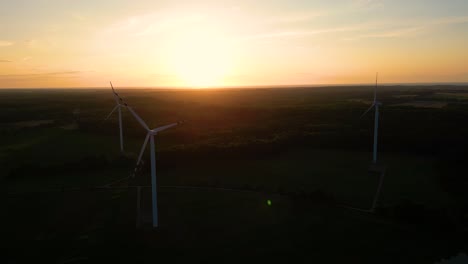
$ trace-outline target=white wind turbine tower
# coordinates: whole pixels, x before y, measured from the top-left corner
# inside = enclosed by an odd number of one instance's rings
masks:
[[[379,107],[383,104],[377,100],[377,93],[378,73],[376,73],[376,79],[374,91],[374,99],[372,104],[361,116],[361,118],[367,114],[372,108],[375,108],[374,124],[373,155],[372,164],[369,171],[380,174],[380,179],[378,185],[370,211],[373,212],[377,205],[378,198],[380,194],[383,183],[385,172],[385,168],[381,167],[378,167],[377,162],[377,152],[378,136],[379,114]]]
[[[382,104],[381,102],[377,101],[377,90],[378,72],[376,75],[376,79],[374,91],[374,99],[372,104],[361,116],[361,118],[367,114],[372,108],[375,108],[374,130],[373,154],[373,161],[372,159],[373,164],[377,164],[377,153],[378,133],[379,113],[379,108]]]
[[[122,153],[124,153],[123,138],[122,118],[122,112],[121,108],[123,107],[127,107],[124,103],[123,101],[117,93],[116,93],[112,84],[112,82],[110,82],[115,102],[116,102],[116,106],[114,108],[109,114],[106,118],[105,120],[109,119],[109,117],[113,114],[115,110],[118,110],[119,125],[120,137],[120,149]]]
[[[158,219],[157,196],[156,179],[155,146],[155,142],[154,137],[160,132],[180,124],[183,122],[178,122],[163,126],[154,129],[150,129],[146,123],[139,117],[131,107],[124,103],[124,104],[141,125],[147,130],[147,134],[140,152],[136,165],[135,172],[132,177],[134,177],[139,164],[141,160],[147,144],[148,140],[150,140],[150,146],[151,168],[151,177],[152,199],[152,216],[153,224],[152,222],[154,228],[158,227]]]

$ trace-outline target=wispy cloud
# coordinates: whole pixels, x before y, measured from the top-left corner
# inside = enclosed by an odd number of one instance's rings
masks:
[[[176,77],[176,76],[172,74],[158,73],[151,73],[153,74],[149,74],[148,76],[158,78],[171,78]]]
[[[372,34],[366,35],[363,37],[383,38],[392,38],[405,36],[412,35],[417,32],[423,29],[421,28],[423,27],[411,27],[407,28],[402,28],[394,30],[387,31],[385,32]]]
[[[50,78],[54,77],[69,78],[78,77],[76,76],[83,72],[81,71],[62,71],[58,72],[37,73],[23,74],[0,74],[0,80],[4,80],[19,79],[19,80],[23,79],[33,79]]]
[[[153,74],[148,74],[147,77],[148,78],[153,82],[160,82],[165,83],[175,81],[177,80],[177,76],[173,74],[161,73],[151,73]]]
[[[26,57],[24,57],[20,60],[24,62],[31,60],[33,58],[29,56]]]
[[[42,48],[47,48],[54,47],[58,46],[57,41],[50,39],[44,38],[42,39],[32,39],[24,40],[24,42],[23,42],[26,47],[33,49]]]
[[[10,46],[14,44],[14,42],[2,40],[0,40],[0,47],[3,47]]]
[[[452,17],[438,18],[430,20],[408,21],[402,21],[401,24],[407,24],[400,27],[401,28],[391,29],[387,29],[379,31],[373,33],[363,34],[343,39],[348,40],[355,40],[369,38],[391,38],[410,37],[428,30],[435,27],[442,26],[446,26],[450,25],[468,23],[468,16],[460,16],[458,17]],[[383,24],[379,27],[384,27],[389,25]],[[377,27],[373,29],[376,31]]]
[[[13,61],[9,60],[0,59],[0,63],[8,63]]]
[[[409,36],[413,35],[418,32],[424,29],[422,28],[424,27],[404,27],[406,28],[401,28],[389,30],[385,30],[380,32],[359,35],[354,37],[345,38],[345,40],[355,40],[369,38],[395,38]]]
[[[354,5],[356,7],[370,9],[371,9],[384,6],[384,0],[352,0],[352,5]]]
[[[144,36],[155,35],[159,33],[165,32],[169,32],[178,28],[201,21],[204,17],[203,15],[195,13],[181,16],[177,17],[173,17],[163,13],[155,13],[151,13],[129,17],[112,25],[108,31],[111,33],[116,32],[128,33],[130,35],[142,37],[140,36]]]
[[[364,29],[366,27],[360,26],[351,26],[347,27],[345,26],[343,27],[328,28],[309,30],[287,31],[283,31],[267,33],[263,33],[251,35],[246,37],[246,39],[260,39],[273,38],[294,37],[303,37],[316,35],[337,32],[342,32],[359,31]]]
[[[301,22],[309,21],[317,18],[325,16],[327,13],[323,11],[310,11],[308,12],[302,12],[288,13],[279,15],[272,18],[265,19],[263,23],[272,24],[283,24]]]
[[[30,47],[34,47],[37,46],[38,42],[38,40],[34,39],[31,39],[23,41],[25,42],[26,46]]]
[[[83,77],[82,73],[86,73],[86,71],[65,71],[43,72],[37,72],[30,73],[26,72],[22,73],[0,74],[0,87],[6,87],[10,88],[21,87],[77,87],[83,81],[82,77]]]
[[[222,12],[214,12],[212,9],[211,12],[193,12],[183,13],[173,10],[167,10],[131,16],[117,22],[110,26],[107,32],[112,33],[118,32],[138,37],[151,36],[161,34],[187,30],[187,28],[192,27],[198,24],[202,27],[209,25],[217,25],[226,30],[237,27],[240,21],[248,23],[250,28],[265,27],[276,27],[302,23],[327,15],[327,12],[319,10],[291,12],[284,12],[272,14],[251,14],[247,12],[243,13],[236,9],[223,9]]]
[[[426,25],[448,25],[459,24],[468,23],[468,16],[459,16],[455,17],[451,17],[439,18],[431,20],[426,22]]]
[[[83,21],[87,19],[87,17],[79,13],[73,13],[72,12],[71,17],[76,20]]]

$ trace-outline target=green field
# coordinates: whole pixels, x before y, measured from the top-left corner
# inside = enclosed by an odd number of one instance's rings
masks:
[[[247,254],[252,249],[264,257],[275,259],[272,249],[283,248],[286,256],[307,254],[311,260],[374,263],[376,258],[385,258],[379,263],[429,263],[456,253],[466,247],[464,220],[466,216],[465,168],[468,126],[463,122],[468,116],[468,106],[458,99],[446,97],[442,108],[421,107],[412,104],[423,101],[437,102],[440,93],[466,93],[466,87],[383,87],[380,95],[383,102],[379,143],[379,161],[387,170],[378,210],[374,215],[347,207],[369,209],[379,178],[367,172],[371,158],[373,115],[359,119],[373,93],[366,87],[344,87],[269,89],[180,90],[121,89],[118,93],[153,127],[184,119],[185,124],[160,134],[156,140],[161,229],[155,232],[147,228],[135,229],[136,197],[134,185],[149,185],[148,151],[144,156],[144,164],[136,179],[126,179],[114,186],[119,189],[94,189],[109,182],[129,176],[132,171],[146,131],[124,110],[125,157],[120,155],[116,115],[108,121],[102,120],[113,107],[112,94],[107,90],[0,90],[1,143],[0,148],[1,177],[7,217],[2,219],[3,243],[18,251],[24,241],[37,245],[60,246],[59,241],[66,241],[63,253],[52,257],[54,261],[112,255],[112,248],[121,248],[130,241],[134,246],[121,258],[126,258],[139,251],[185,250],[202,256],[208,248],[218,247],[221,254]],[[144,187],[143,203],[146,220],[150,219],[149,189]],[[75,108],[80,108],[80,117],[72,115]],[[47,258],[47,250],[36,254]]]
[[[302,148],[295,148],[275,155],[257,159],[237,157],[233,159],[212,160],[206,159],[193,162],[189,160],[174,164],[172,168],[166,168],[158,174],[161,185],[224,186],[242,188],[246,186],[272,192],[280,190],[287,191],[303,191],[308,192],[319,190],[331,193],[344,203],[366,206],[371,201],[377,184],[377,176],[367,174],[370,157],[370,152],[327,149],[323,150]],[[13,142],[3,147],[3,155],[13,152],[7,158],[26,164],[39,164],[44,167],[57,166],[63,163],[76,161],[88,156],[102,156],[109,159],[118,158],[118,138],[85,134],[55,128],[42,131],[22,142]],[[385,153],[381,158],[382,162],[388,166],[382,203],[395,203],[404,198],[432,206],[442,206],[451,202],[450,197],[439,185],[437,172],[434,167],[435,158],[427,158],[399,153]],[[85,175],[70,168],[67,172],[55,173],[51,175],[32,175],[18,180],[12,179],[7,187],[14,191],[23,191],[27,188],[35,189],[40,188],[100,185],[130,175],[132,171],[131,167],[114,169],[108,164],[96,172],[87,171]],[[129,149],[134,149],[133,153],[137,153],[141,142],[135,139],[125,141]],[[136,160],[136,155],[129,155]]]

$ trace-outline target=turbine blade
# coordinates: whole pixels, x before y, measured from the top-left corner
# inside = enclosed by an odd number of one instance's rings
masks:
[[[128,110],[131,112],[131,113],[144,128],[148,131],[150,131],[150,130],[146,123],[136,114],[132,108],[126,105]]]
[[[176,126],[180,124],[182,124],[182,122],[176,122],[178,123],[173,123],[168,125],[162,126],[152,130],[151,132],[156,133],[170,128]]]
[[[142,158],[142,156],[144,152],[144,151],[146,148],[147,143],[149,139],[150,135],[148,132],[145,138],[144,142],[142,146],[142,148],[139,155],[136,165],[138,166]]]
[[[361,115],[360,119],[361,118],[367,114],[375,105],[375,103],[374,103]]]
[[[142,158],[144,152],[146,148],[147,143],[150,136],[150,133],[147,133],[138,158],[134,171],[133,177],[135,177],[138,167],[139,164]]]
[[[112,82],[110,82],[111,87],[114,98],[114,99],[116,102],[116,104],[119,104],[119,98],[120,98],[118,94],[116,93],[114,88],[112,84]]]
[[[114,95],[120,98],[120,97],[116,91],[115,90],[111,81],[110,84],[112,89],[112,93],[113,91]]]
[[[118,105],[113,108],[113,109],[105,119],[106,120],[108,120],[110,116],[114,113],[117,108],[121,106],[119,105]]]
[[[112,84],[112,82],[110,82],[110,84],[112,89],[113,95],[114,93],[114,98],[117,104],[124,105],[122,106],[127,106],[127,104],[119,95],[115,90]]]
[[[374,91],[374,104],[377,100],[377,91],[378,75],[378,71],[376,74],[375,86]]]
[[[113,87],[113,86],[111,81],[110,84],[114,94],[118,99],[116,99],[117,104],[118,104],[121,106],[125,106],[132,114],[143,127],[148,131],[150,130],[146,123],[136,114],[132,108],[128,106],[128,105],[115,91]]]

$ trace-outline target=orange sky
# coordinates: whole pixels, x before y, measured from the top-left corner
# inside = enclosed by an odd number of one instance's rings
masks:
[[[385,83],[430,82],[468,82],[468,1],[449,1],[356,0],[318,1],[229,1],[137,1],[118,0],[112,1],[99,1],[39,0],[35,1],[19,0],[0,2],[0,88],[31,87],[104,87],[111,79],[117,86],[140,87],[144,86],[161,87],[175,86],[206,87],[264,85],[333,84],[371,83],[376,70],[380,72],[381,81]]]

